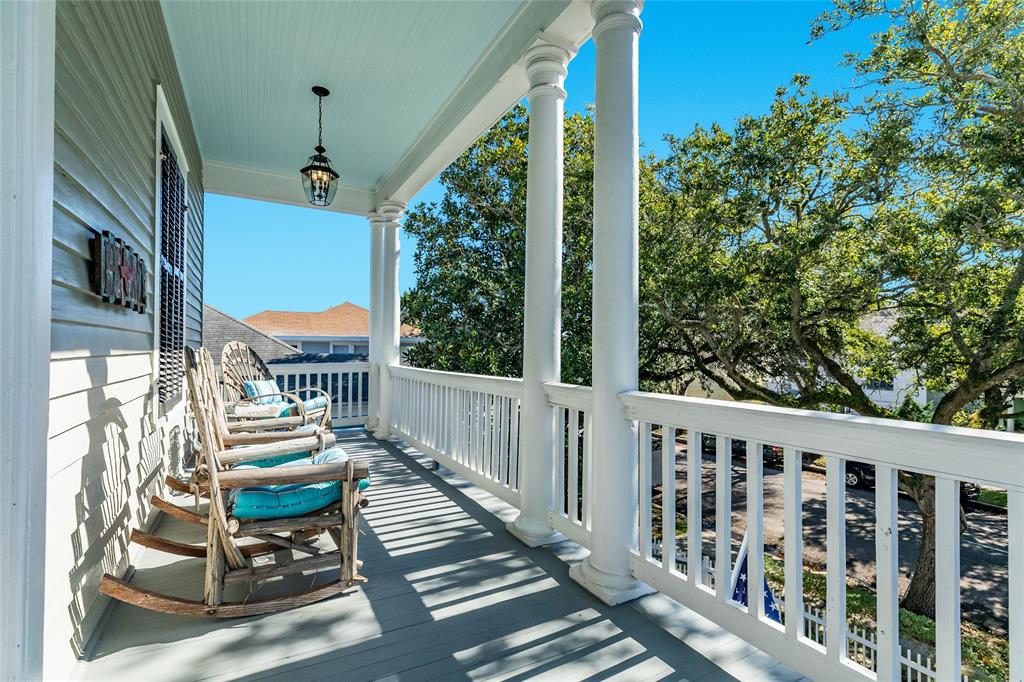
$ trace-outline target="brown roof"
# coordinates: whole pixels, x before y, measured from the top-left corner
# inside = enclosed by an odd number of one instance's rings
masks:
[[[320,312],[266,311],[245,318],[244,322],[268,334],[279,336],[369,337],[369,311],[365,308],[346,302]],[[410,325],[401,325],[401,337],[418,336],[419,331]]]

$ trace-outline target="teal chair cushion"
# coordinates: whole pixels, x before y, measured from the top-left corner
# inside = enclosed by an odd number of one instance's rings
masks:
[[[307,484],[301,483],[251,487],[232,490],[229,496],[230,513],[236,517],[246,519],[269,519],[284,518],[308,514],[340,500],[342,495],[340,480]],[[347,453],[340,447],[333,447],[314,456],[279,463],[278,467],[331,463],[345,463],[348,459]],[[369,485],[368,479],[359,482],[359,490],[365,490]],[[245,464],[234,468],[250,467],[258,468],[251,464]]]
[[[280,392],[280,388],[275,380],[261,380],[259,381],[245,381],[243,385],[247,398],[255,398],[257,396]],[[275,395],[262,398],[258,398],[252,401],[257,404],[275,404],[284,402],[284,398],[279,395]]]
[[[325,396],[319,396],[314,398],[303,401],[303,405],[307,413],[327,406],[328,400]],[[294,404],[288,401],[282,408],[278,416],[281,417],[293,416],[296,414],[294,410]]]

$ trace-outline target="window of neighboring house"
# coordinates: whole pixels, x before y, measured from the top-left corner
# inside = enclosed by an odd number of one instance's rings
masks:
[[[878,391],[894,391],[894,379],[883,380],[873,379],[865,382],[864,386],[869,390]]]
[[[368,345],[355,345],[354,348],[353,353],[361,355],[368,355],[369,351]]]
[[[172,146],[163,134],[161,140],[160,186],[159,305],[159,359],[158,390],[160,403],[165,403],[179,396],[182,389],[183,369],[185,283],[186,206],[186,188],[185,179]]]
[[[325,342],[303,341],[302,344],[302,351],[305,353],[330,353],[330,342]]]

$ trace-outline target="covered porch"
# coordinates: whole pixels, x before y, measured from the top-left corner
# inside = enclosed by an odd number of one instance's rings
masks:
[[[372,504],[365,511],[359,555],[373,578],[357,592],[288,612],[230,622],[160,615],[119,603],[109,611],[99,637],[78,670],[79,679],[99,680],[342,679],[583,679],[796,680],[802,677],[706,619],[679,609],[664,595],[651,595],[624,608],[607,607],[568,578],[568,567],[582,559],[586,551],[572,541],[537,549],[525,548],[504,530],[504,523],[515,518],[516,509],[447,470],[434,471],[431,460],[409,446],[375,439],[360,429],[337,430],[338,442],[356,457],[369,461],[374,477]],[[151,589],[201,597],[201,563],[145,549],[136,562],[132,582]],[[253,597],[310,586],[329,577],[327,570],[253,587]],[[183,542],[200,542],[202,530],[165,516],[154,531]]]
[[[19,195],[5,209],[0,318],[5,321],[0,387],[21,399],[0,413],[0,462],[5,496],[1,676],[24,680],[73,672],[88,678],[219,679],[250,678],[509,677],[676,679],[960,680],[961,670],[960,484],[979,483],[1008,492],[1008,538],[1024,533],[1022,435],[671,396],[638,391],[638,47],[642,30],[640,0],[511,0],[491,3],[312,3],[304,13],[284,3],[4,4],[4,33],[26,66],[9,90],[17,117],[4,116],[3,142],[19,149]],[[107,603],[96,587],[103,572],[117,572],[144,586],[196,597],[202,561],[171,560],[129,545],[132,525],[188,535],[148,504],[168,473],[181,473],[189,421],[164,360],[202,339],[188,324],[188,294],[202,299],[202,192],[304,204],[297,168],[310,143],[311,85],[344,82],[326,102],[325,139],[345,180],[329,209],[365,217],[372,233],[370,359],[357,367],[292,369],[296,383],[317,387],[326,373],[345,374],[349,393],[334,397],[341,445],[370,464],[372,478],[360,555],[369,584],[351,594],[284,613],[232,622],[189,620]],[[523,377],[496,378],[407,367],[400,358],[399,230],[409,200],[523,96],[530,106]],[[564,80],[578,46],[592,38],[596,49],[593,281],[593,381],[590,387],[560,384]],[[937,480],[935,661],[909,659],[899,627],[900,521],[897,480],[902,471]],[[874,468],[875,629],[866,633],[847,618],[847,461]],[[88,235],[109,228],[150,259],[151,308],[113,311],[88,288]],[[785,588],[765,600],[766,553],[738,554],[740,536],[759,549],[765,540],[764,445],[782,452],[784,537],[774,551]],[[184,170],[186,265],[161,266],[161,163],[176,154]],[[1006,573],[1010,679],[1024,680],[1024,542],[1009,542]],[[804,529],[803,455],[825,458],[826,524],[814,538]],[[827,601],[808,611],[804,602],[805,542],[826,546]],[[157,292],[171,280],[184,282],[183,310],[163,311]],[[306,573],[258,588],[273,590],[323,578]],[[745,604],[735,600],[734,578],[750,586]],[[742,488],[733,443],[745,443]],[[331,286],[332,272],[316,272],[312,286]],[[733,513],[742,491],[746,519]],[[432,473],[430,459],[452,473]]]

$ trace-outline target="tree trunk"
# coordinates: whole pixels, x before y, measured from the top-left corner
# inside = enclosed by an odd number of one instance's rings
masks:
[[[935,480],[931,477],[913,475],[913,482],[908,487],[908,491],[919,507],[922,519],[922,530],[917,561],[906,593],[901,602],[901,607],[914,613],[935,619]]]

